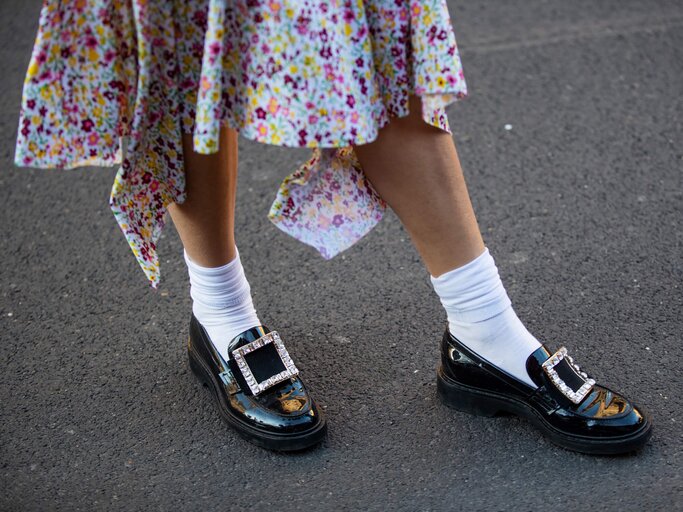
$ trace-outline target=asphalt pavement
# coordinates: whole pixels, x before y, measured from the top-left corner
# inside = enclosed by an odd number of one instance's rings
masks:
[[[295,455],[272,454],[241,440],[222,422],[207,391],[196,383],[188,369],[185,350],[190,304],[181,244],[170,225],[161,240],[162,282],[158,293],[149,288],[106,203],[116,169],[36,170],[15,168],[12,163],[22,84],[38,22],[39,0],[0,1],[0,256],[0,510],[62,510],[441,510],[624,511],[683,510],[681,344],[683,292],[683,4],[678,0],[530,0],[448,1],[471,95],[447,110],[481,229],[519,315],[536,336],[556,348],[565,344],[576,361],[601,383],[625,393],[654,417],[653,439],[639,454],[619,457],[584,456],[553,446],[520,418],[476,418],[447,409],[435,394],[436,348],[446,320],[410,238],[392,213],[356,247],[329,261],[276,229],[265,217],[279,182],[309,155],[309,150],[267,146],[241,138],[237,237],[261,320],[281,333],[330,424],[329,438],[318,449]]]

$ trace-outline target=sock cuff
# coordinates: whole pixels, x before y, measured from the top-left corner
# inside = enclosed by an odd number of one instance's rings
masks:
[[[495,263],[489,251],[488,247],[485,247],[483,252],[473,260],[461,266],[446,272],[436,277],[429,275],[433,285],[437,286],[441,283],[448,282],[453,282],[463,277],[467,278],[468,275],[481,269],[483,269]]]
[[[228,272],[236,266],[241,265],[239,251],[235,245],[235,257],[224,265],[217,267],[205,267],[200,265],[191,259],[187,252],[183,247],[183,253],[186,264],[192,271],[199,275],[213,276]]]
[[[511,302],[501,281],[493,258],[490,254],[487,247],[484,252],[469,263],[436,277],[431,276],[431,282],[449,316],[449,320],[464,322],[478,322],[486,320],[499,314],[511,306]]]

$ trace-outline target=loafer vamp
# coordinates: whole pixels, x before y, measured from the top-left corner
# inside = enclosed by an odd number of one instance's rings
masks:
[[[245,420],[262,429],[275,433],[297,432],[313,428],[320,421],[319,412],[300,378],[297,377],[282,383],[256,396],[246,394],[242,392],[231,395],[229,405],[232,410],[238,415],[243,416]]]
[[[617,454],[616,443],[621,439],[641,437],[640,444],[649,437],[651,422],[647,415],[624,396],[604,386],[594,384],[580,401],[576,404],[577,395],[572,396],[571,391],[551,379],[541,365],[552,356],[545,344],[528,357],[527,368],[529,375],[538,386],[534,388],[510,375],[481,358],[450,334],[447,329],[442,340],[442,363],[439,373],[440,393],[449,404],[462,410],[482,414],[511,413],[526,417],[538,426],[542,426],[545,434],[554,436],[556,441],[563,437],[583,438],[596,445],[590,449],[599,450],[598,442],[613,443],[608,449]],[[573,440],[573,449],[579,449]]]
[[[244,377],[236,367],[223,359],[212,344],[205,330],[193,315],[190,327],[190,339],[188,348],[191,360],[202,366],[200,373],[208,376],[224,417],[229,424],[251,439],[262,434],[273,438],[285,438],[289,435],[297,435],[297,442],[308,431],[319,440],[323,437],[326,428],[324,418],[298,375],[289,378],[264,390],[256,395],[252,393]],[[265,326],[248,330],[232,340],[228,347],[228,352],[256,340],[269,332]]]
[[[547,420],[560,431],[568,431],[575,435],[583,435],[589,437],[599,437],[603,438],[628,436],[641,430],[646,425],[646,419],[643,413],[632,403],[622,396],[604,387],[596,385],[590,394],[578,405],[570,405],[565,402],[555,410],[552,414],[547,416]]]

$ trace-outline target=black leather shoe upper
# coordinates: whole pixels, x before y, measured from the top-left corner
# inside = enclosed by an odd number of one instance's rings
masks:
[[[322,420],[321,415],[299,376],[292,377],[263,391],[255,396],[249,389],[241,373],[232,359],[227,363],[216,350],[205,330],[194,316],[191,317],[189,350],[194,352],[210,372],[215,384],[218,388],[219,398],[232,417],[248,426],[274,434],[292,434],[316,428]],[[264,325],[247,330],[236,337],[229,344],[229,351],[247,344],[270,332]]]
[[[642,412],[624,397],[605,387],[595,384],[583,399],[577,404],[568,398],[550,378],[541,366],[552,354],[544,344],[528,357],[526,365],[529,375],[539,388],[534,388],[501,370],[478,356],[455,338],[446,330],[442,342],[442,356],[443,370],[448,378],[460,384],[516,400],[524,403],[544,419],[547,424],[561,432],[576,436],[600,437],[604,438],[625,436],[641,430],[647,420]]]

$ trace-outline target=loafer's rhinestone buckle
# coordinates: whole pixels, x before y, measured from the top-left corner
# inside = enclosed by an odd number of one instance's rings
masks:
[[[272,331],[250,343],[236,349],[231,352],[233,358],[250,389],[253,395],[257,395],[269,388],[292,377],[296,376],[299,372],[287,351],[277,331]],[[270,344],[273,344],[285,370],[273,375],[265,380],[258,382],[247,362],[245,356],[254,351],[262,348]]]
[[[576,405],[581,402],[596,383],[594,379],[590,378],[574,364],[572,358],[568,355],[566,347],[561,347],[558,351],[547,359],[542,365],[544,370],[555,386],[559,390]],[[583,383],[578,390],[572,389],[559,375],[555,368],[564,359],[576,375]]]

